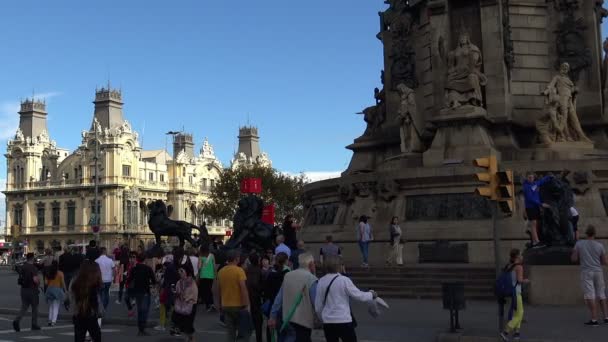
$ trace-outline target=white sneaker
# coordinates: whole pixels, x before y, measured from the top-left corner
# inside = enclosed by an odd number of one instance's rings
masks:
[[[120,300],[116,300],[115,302],[118,306],[119,304],[120,306],[121,302]]]
[[[164,327],[160,325],[159,325],[155,327],[154,326],[154,330],[159,331],[164,331],[166,330],[165,327]]]

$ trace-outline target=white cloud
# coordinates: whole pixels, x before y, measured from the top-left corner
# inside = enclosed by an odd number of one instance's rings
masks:
[[[328,179],[337,178],[341,176],[342,171],[305,171],[300,173],[290,172],[283,172],[286,174],[292,176],[298,176],[302,174],[304,175],[307,183],[319,181]]]
[[[20,109],[20,103],[17,101],[5,101],[0,103],[0,140],[5,140],[10,138],[14,135],[19,124],[19,117],[18,112]],[[44,92],[46,93],[35,94],[35,99],[42,99],[48,102],[48,100],[54,97],[59,96],[63,93],[60,92]]]

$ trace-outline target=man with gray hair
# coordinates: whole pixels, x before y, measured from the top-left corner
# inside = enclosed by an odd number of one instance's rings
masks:
[[[584,324],[588,326],[598,326],[598,309],[597,302],[599,301],[601,310],[604,316],[603,322],[608,324],[608,307],[606,297],[603,268],[608,262],[604,246],[599,242],[595,240],[596,230],[594,226],[589,225],[586,230],[586,239],[578,240],[572,251],[571,260],[574,262],[580,262],[581,274],[581,285],[585,301],[591,314],[591,320]]]
[[[312,254],[306,252],[299,255],[298,259],[299,265],[298,269],[286,274],[281,288],[274,301],[271,311],[270,318],[268,324],[270,328],[276,327],[278,312],[282,310],[282,321],[288,323],[285,330],[278,332],[289,341],[302,342],[311,342],[311,334],[314,327],[315,313],[314,306],[316,291],[317,278],[315,275],[315,262]]]

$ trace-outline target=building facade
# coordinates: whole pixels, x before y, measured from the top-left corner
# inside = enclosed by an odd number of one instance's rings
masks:
[[[147,226],[148,213],[147,205],[156,200],[166,201],[172,219],[182,220],[201,225],[205,222],[210,234],[224,236],[229,222],[203,217],[202,205],[221,172],[222,164],[215,156],[212,146],[205,139],[199,153],[195,153],[193,135],[182,132],[170,132],[173,136],[173,151],[171,155],[165,150],[145,151],[140,147],[137,134],[123,116],[121,91],[109,87],[96,90],[91,128],[81,132],[81,144],[72,152],[58,147],[48,134],[46,103],[35,99],[28,99],[21,103],[19,127],[14,137],[8,143],[6,157],[7,164],[6,205],[7,237],[27,242],[29,250],[56,249],[72,244],[84,243],[95,237],[93,227],[99,227],[98,239],[109,248],[125,241],[132,245],[151,242],[154,238]]]

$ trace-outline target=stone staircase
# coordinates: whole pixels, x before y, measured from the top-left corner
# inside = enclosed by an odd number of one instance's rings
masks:
[[[374,289],[382,297],[393,298],[442,299],[442,282],[464,282],[465,298],[469,300],[494,300],[495,270],[490,267],[478,267],[467,265],[454,265],[444,264],[430,265],[408,265],[401,267],[373,267],[368,268],[356,267],[347,267],[347,274],[361,290]]]

